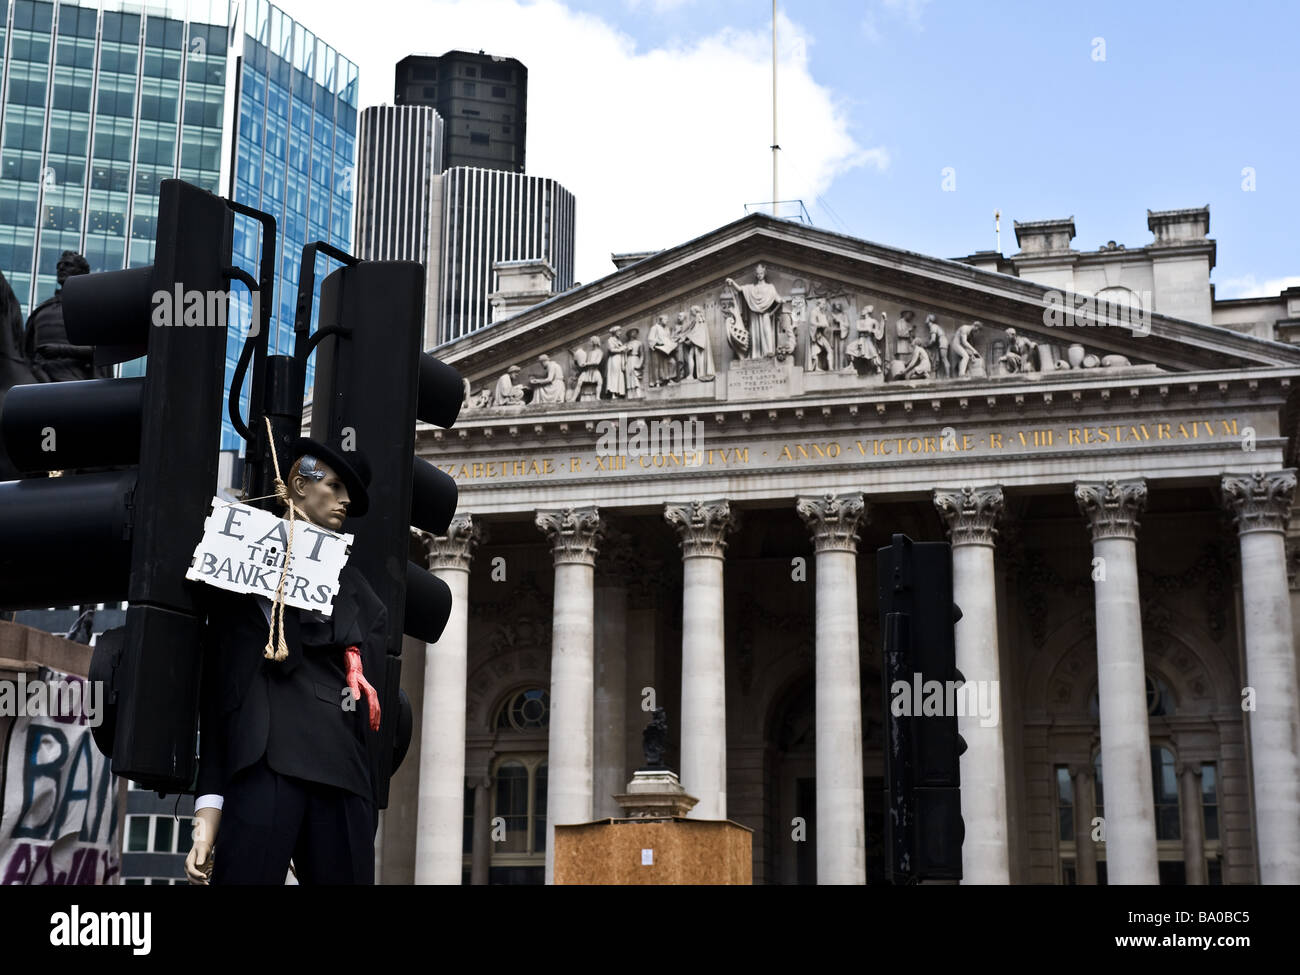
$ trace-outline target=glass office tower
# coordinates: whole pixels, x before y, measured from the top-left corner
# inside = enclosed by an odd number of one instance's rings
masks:
[[[94,271],[118,269],[152,263],[158,183],[174,175],[218,192],[221,164],[222,109],[226,86],[227,0],[174,0],[145,6],[107,2],[102,5],[8,0],[3,28],[0,112],[0,266],[27,312],[54,292],[57,257],[66,248],[84,253]]]
[[[159,183],[173,176],[275,215],[278,227],[274,308],[264,309],[271,353],[292,354],[292,331],[302,247],[317,239],[350,250],[358,84],[358,67],[265,0],[234,4],[224,0],[104,0],[103,4],[31,0],[0,0],[6,15],[0,42],[0,265],[26,313],[54,292],[57,257],[65,248],[82,252],[95,272],[152,264]],[[257,277],[261,227],[246,217],[235,218],[234,261]],[[248,302],[234,303],[225,367],[228,388],[250,324]],[[241,450],[242,442],[227,419],[223,421],[222,450]],[[122,375],[139,375],[143,360],[122,365]],[[316,293],[331,264],[318,260]],[[235,283],[231,293],[244,299],[244,286]]]
[[[274,309],[264,309],[272,329],[268,342],[270,354],[292,355],[294,318],[302,248],[319,239],[350,252],[352,236],[353,180],[358,104],[358,67],[265,0],[251,0],[246,4],[238,76],[238,117],[231,198],[273,214],[278,224]],[[256,276],[261,227],[248,217],[236,216],[234,242],[235,260]],[[227,388],[231,381],[247,328],[246,322],[237,335],[233,327],[227,354]],[[337,265],[323,256],[317,258],[313,320],[322,278]],[[222,450],[239,449],[243,443],[228,422],[223,423]],[[309,363],[306,392],[311,392],[313,358]],[[240,411],[247,416],[247,383]]]

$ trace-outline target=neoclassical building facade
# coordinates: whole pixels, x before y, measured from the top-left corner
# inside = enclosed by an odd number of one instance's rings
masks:
[[[378,858],[381,883],[542,883],[550,878],[553,825],[616,817],[652,707],[667,708],[670,763],[697,802],[692,817],[732,820],[752,830],[755,883],[877,883],[883,880],[881,639],[874,553],[896,533],[953,544],[958,668],[993,703],[991,712],[961,716],[964,883],[1300,883],[1300,745],[1289,536],[1294,497],[1300,349],[1285,341],[1300,318],[1300,293],[1234,306],[1208,297],[1214,247],[1205,210],[1152,214],[1153,244],[1074,253],[1064,221],[1020,225],[1022,259],[936,259],[758,215],[621,267],[610,276],[521,309],[503,272],[496,325],[438,350],[466,379],[466,406],[453,430],[420,429],[417,450],[458,480],[459,511],[446,537],[413,537],[413,553],[450,584],[456,607],[439,644],[406,643],[403,682],[415,708],[414,741],[383,813]]]

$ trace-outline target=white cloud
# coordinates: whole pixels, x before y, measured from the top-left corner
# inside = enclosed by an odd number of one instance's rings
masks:
[[[744,215],[744,204],[771,198],[771,36],[767,8],[756,10],[753,24],[666,47],[639,50],[635,39],[598,17],[569,9],[557,0],[427,1],[419,5],[374,0],[360,19],[354,0],[281,0],[286,10],[360,65],[362,106],[393,101],[393,65],[407,54],[480,49],[521,60],[529,70],[527,168],[530,174],[557,179],[577,196],[577,271],[584,283],[611,272],[610,252],[656,249],[676,245]],[[858,166],[887,167],[889,155],[882,149],[863,149],[850,134],[846,109],[811,76],[809,51],[814,42],[800,26],[779,15],[779,83],[780,196],[813,202],[839,174]]]
[[[1287,276],[1259,281],[1253,273],[1216,282],[1216,297],[1223,299],[1230,299],[1264,297],[1277,297],[1285,288],[1300,287],[1300,276]]]
[[[880,26],[882,19],[906,22],[909,27],[916,31],[923,31],[923,13],[930,0],[873,0],[864,14],[860,25],[863,33],[871,42],[880,42],[884,37]]]

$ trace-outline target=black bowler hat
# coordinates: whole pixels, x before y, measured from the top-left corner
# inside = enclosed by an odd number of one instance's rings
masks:
[[[331,467],[343,481],[349,492],[348,517],[361,517],[367,512],[369,500],[367,489],[371,479],[370,467],[362,452],[355,450],[346,451],[341,448],[341,442],[336,439],[327,444],[308,438],[298,438],[291,446],[291,453],[295,460],[305,455],[313,456]]]

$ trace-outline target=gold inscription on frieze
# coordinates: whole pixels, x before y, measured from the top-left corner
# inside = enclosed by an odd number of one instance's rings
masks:
[[[618,476],[629,473],[730,468],[759,468],[794,464],[804,466],[848,460],[874,463],[948,453],[1019,454],[1075,448],[1125,446],[1164,442],[1210,442],[1240,439],[1243,426],[1237,418],[1066,426],[956,432],[950,427],[940,434],[788,442],[756,446],[712,448],[684,452],[585,456],[514,458],[447,464],[440,467],[458,481],[468,481],[592,474]]]

